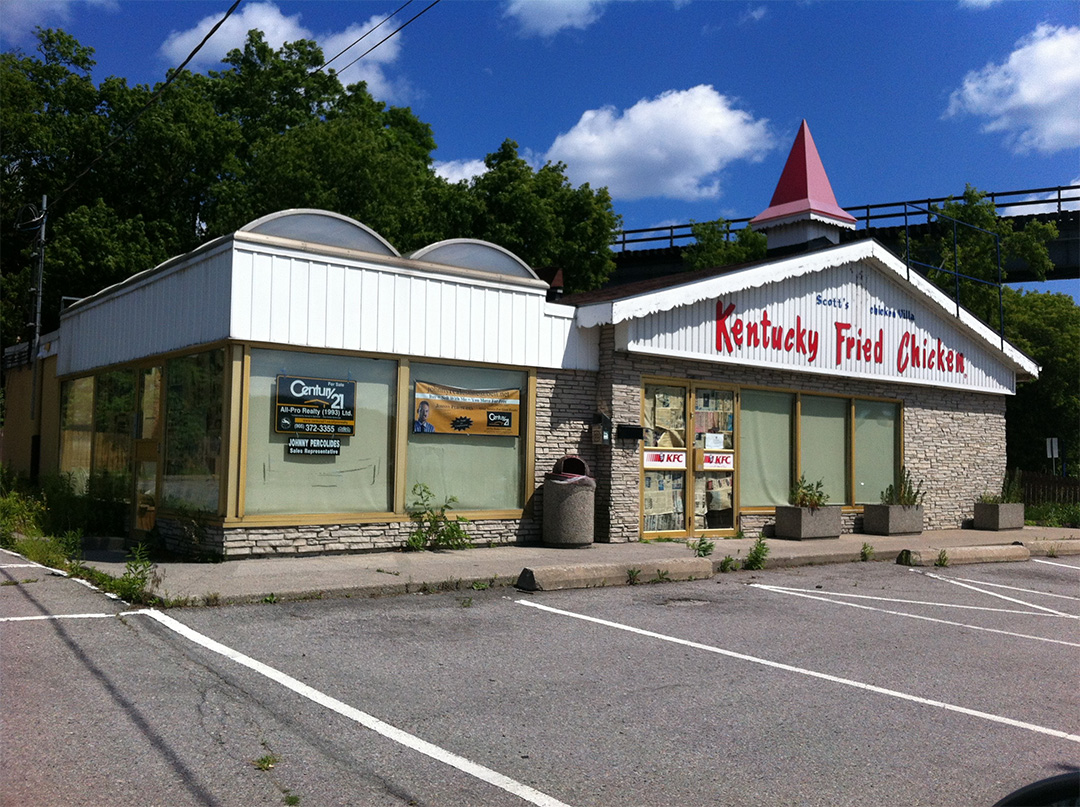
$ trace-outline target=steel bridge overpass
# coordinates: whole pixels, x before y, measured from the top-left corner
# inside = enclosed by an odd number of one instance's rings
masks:
[[[1056,223],[1059,234],[1047,247],[1055,269],[1048,279],[1058,280],[1080,278],[1080,184],[1022,190],[987,193],[986,197],[995,205],[1000,216],[1013,220],[1018,230],[1030,219]],[[612,280],[619,284],[682,270],[681,251],[693,241],[690,223],[616,232],[613,241],[617,269]],[[929,229],[931,204],[939,206],[954,196],[846,207],[847,211],[858,220],[857,230],[843,232],[843,242],[873,237],[898,254],[902,252],[905,239],[922,237]],[[1004,265],[1009,283],[1037,280],[1021,261]],[[746,225],[750,218],[730,219],[733,232]]]

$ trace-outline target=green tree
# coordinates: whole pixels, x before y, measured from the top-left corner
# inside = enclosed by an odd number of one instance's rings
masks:
[[[599,286],[614,267],[608,242],[618,223],[607,190],[571,186],[560,163],[532,170],[510,140],[487,158],[488,172],[471,182],[449,183],[434,174],[431,156],[436,144],[430,128],[408,109],[376,102],[362,83],[343,87],[334,71],[321,71],[322,52],[314,42],[299,40],[274,50],[259,31],[251,31],[243,48],[230,51],[221,69],[204,76],[182,71],[152,88],[112,77],[96,86],[92,79],[93,51],[62,31],[39,30],[36,54],[0,53],[0,258],[4,270],[0,322],[5,345],[30,335],[37,261],[32,211],[48,195],[43,318],[46,332],[58,324],[61,296],[83,297],[269,213],[289,208],[324,208],[361,220],[404,252],[450,237],[478,237],[505,246],[535,267],[560,267],[571,292]]]
[[[688,270],[697,270],[746,263],[764,258],[767,250],[767,240],[765,235],[746,226],[736,231],[732,238],[731,222],[721,218],[713,221],[701,222],[691,221],[691,232],[696,242],[682,252],[683,262]]]
[[[1006,339],[1042,366],[1038,380],[1020,384],[1016,395],[1008,400],[1006,413],[1009,466],[1046,473],[1052,466],[1045,453],[1046,438],[1059,437],[1059,452],[1072,476],[1080,475],[1080,338],[1080,308],[1069,295],[1033,292],[1022,293],[1011,289],[1005,289]]]
[[[959,287],[959,303],[996,330],[1001,323],[997,282],[1007,280],[1006,266],[1012,261],[1022,261],[1037,280],[1044,280],[1053,267],[1046,246],[1059,235],[1055,225],[1034,220],[1027,222],[1022,230],[1015,230],[1013,220],[999,217],[995,206],[985,193],[968,184],[961,199],[951,198],[941,205],[931,205],[930,210],[937,217],[929,235],[914,242],[910,253],[916,261],[932,267],[927,273],[927,277],[955,299]],[[998,242],[1000,246],[1001,277],[998,276]],[[956,273],[977,279],[982,282],[957,277]]]
[[[593,190],[587,183],[575,188],[566,177],[564,164],[548,162],[536,171],[518,154],[516,142],[506,139],[497,151],[488,155],[485,160],[487,171],[467,185],[468,209],[473,214],[469,235],[499,244],[536,268],[552,267],[562,269],[566,291],[576,292],[599,288],[615,268],[610,247],[612,234],[620,225],[620,218],[613,212],[611,198],[606,188]]]

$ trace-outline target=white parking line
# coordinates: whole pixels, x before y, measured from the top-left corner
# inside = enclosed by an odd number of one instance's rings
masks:
[[[1032,558],[1031,561],[1036,563],[1040,563],[1048,565],[1052,565],[1071,569],[1076,570],[1080,570],[1080,567],[1068,564],[1045,560]]]
[[[889,602],[913,605],[921,605],[937,607],[1031,616],[1080,619],[1080,616],[1069,615],[1056,612],[1048,613],[989,607],[934,601],[921,601],[896,598],[891,598],[840,592],[828,592],[829,596],[833,596],[884,602]],[[764,588],[782,588],[786,591],[797,591],[812,594],[822,593],[816,590],[769,586],[762,584],[751,584],[752,586]]]
[[[296,693],[320,705],[354,721],[384,737],[501,789],[538,807],[569,807],[564,803],[531,787],[419,738],[319,691],[279,671],[209,638],[167,615],[153,609],[142,609],[122,613],[121,616],[140,615],[147,616],[199,646],[225,657],[262,675]]]
[[[911,569],[910,570],[930,578],[948,583],[994,597],[1060,616],[1076,619],[1080,617],[1055,610],[1048,607],[1035,604],[983,589],[966,583],[960,582],[956,579],[947,578],[928,572]]]
[[[1059,640],[1007,631],[962,623],[921,615],[913,614],[854,603],[830,599],[834,592],[824,592],[813,594],[801,589],[792,589],[762,584],[751,584],[752,587],[775,593],[781,593],[826,602],[831,604],[851,607],[893,615],[953,626],[1005,635],[1017,638],[1029,639],[1075,647],[1080,647],[1080,644]],[[1043,614],[1032,614],[1039,616],[1051,616]],[[830,596],[820,596],[825,594]]]
[[[1073,742],[1080,743],[1080,734],[1066,732],[964,707],[933,700],[857,681],[744,654],[705,644],[682,639],[599,618],[560,609],[525,600],[515,600],[518,604],[555,614],[620,630],[768,667],[819,679],[920,704],[927,705],[1042,734]]]
[[[21,568],[44,568],[41,564],[31,563],[22,563],[20,564],[0,564],[0,569]]]
[[[981,585],[1009,590],[1054,598],[1066,599],[1076,601],[1080,601],[1080,597],[1076,597],[1072,596],[1034,590],[977,580],[962,578],[953,578],[965,582],[976,583]]]
[[[0,618],[0,622],[44,621],[66,619],[87,619],[110,618],[117,616],[116,614],[104,613],[85,613],[83,614],[38,615],[35,616],[11,617]]]

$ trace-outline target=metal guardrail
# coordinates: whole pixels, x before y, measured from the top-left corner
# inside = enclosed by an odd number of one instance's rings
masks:
[[[1063,213],[1068,203],[1080,203],[1080,185],[1070,185],[1000,192],[987,192],[986,197],[997,207],[1020,208],[1052,205],[1057,214]],[[844,209],[865,227],[869,228],[872,222],[893,221],[898,226],[909,222],[911,206],[919,206],[928,211],[931,205],[939,205],[957,197],[938,197],[933,198],[848,207]],[[663,243],[670,247],[692,239],[691,223],[617,231],[613,236],[612,247],[618,251],[626,251],[628,244]],[[747,218],[727,219],[734,233],[751,220]],[[926,217],[928,222],[934,217],[927,211]],[[1046,198],[1027,198],[1040,195]]]

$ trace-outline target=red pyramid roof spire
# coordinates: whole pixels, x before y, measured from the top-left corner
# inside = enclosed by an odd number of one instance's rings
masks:
[[[856,219],[839,207],[810,132],[807,123],[803,120],[768,208],[750,221],[751,225],[764,225],[815,218],[828,220],[846,227],[854,227]]]

